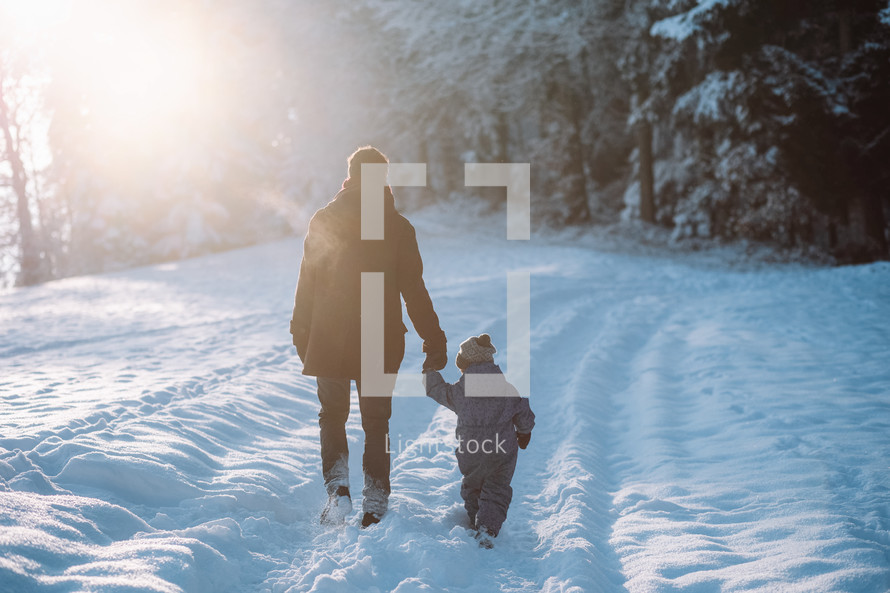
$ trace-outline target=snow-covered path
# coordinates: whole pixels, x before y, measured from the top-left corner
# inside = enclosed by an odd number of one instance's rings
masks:
[[[96,277],[74,278],[0,296],[0,591],[539,591],[890,591],[890,264],[825,270],[783,266],[727,271],[694,257],[659,258],[606,253],[564,241],[505,242],[479,232],[475,243],[457,243],[428,219],[418,226],[428,285],[453,350],[464,337],[487,330],[502,345],[505,331],[506,269],[532,271],[532,406],[538,418],[531,444],[520,456],[509,517],[493,551],[480,551],[465,529],[453,452],[454,415],[424,398],[398,398],[391,426],[394,448],[392,509],[381,524],[363,532],[354,523],[333,531],[316,523],[324,498],[320,477],[314,380],[302,376],[287,331],[301,244],[289,241],[184,262]],[[359,484],[362,434],[355,399],[348,426],[353,484]],[[412,337],[403,369],[419,366],[419,341]]]

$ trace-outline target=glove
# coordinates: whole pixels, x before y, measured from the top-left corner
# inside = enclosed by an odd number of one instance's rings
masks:
[[[440,351],[435,351],[427,352],[423,365],[423,371],[427,371],[431,370],[438,371],[444,369],[447,364],[447,351],[442,350]]]
[[[517,432],[516,435],[518,443],[519,448],[524,450],[528,446],[531,437],[531,433],[523,433]]]

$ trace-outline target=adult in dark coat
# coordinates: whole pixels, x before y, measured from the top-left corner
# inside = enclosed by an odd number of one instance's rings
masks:
[[[322,522],[340,522],[352,510],[348,474],[348,451],[345,429],[349,408],[350,381],[356,381],[365,436],[363,506],[363,527],[378,522],[388,506],[390,463],[387,441],[392,397],[361,397],[361,272],[384,272],[384,373],[397,373],[404,355],[406,327],[402,318],[402,297],[414,327],[423,340],[423,351],[428,355],[424,365],[441,369],[447,364],[446,340],[422,277],[423,267],[413,226],[396,209],[390,187],[384,189],[384,240],[361,240],[361,164],[366,163],[388,163],[387,158],[374,147],[362,147],[348,158],[348,177],[332,201],[313,215],[305,240],[291,326],[294,344],[303,363],[303,374],[317,377],[320,406],[319,419],[323,475],[329,499],[322,516]]]

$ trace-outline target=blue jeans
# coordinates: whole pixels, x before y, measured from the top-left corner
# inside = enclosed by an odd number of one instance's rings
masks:
[[[363,461],[364,484],[363,493],[363,510],[381,515],[386,511],[390,492],[390,457],[387,444],[392,397],[361,397],[361,381],[356,381],[363,429],[365,434]],[[321,405],[319,420],[323,477],[328,494],[333,494],[339,486],[349,486],[348,449],[345,427],[350,407],[350,380],[317,377],[318,397]]]

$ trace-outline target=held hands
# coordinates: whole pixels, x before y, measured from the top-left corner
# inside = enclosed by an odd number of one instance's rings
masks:
[[[447,351],[443,350],[439,351],[435,351],[427,352],[422,368],[423,372],[432,371],[438,371],[444,369],[447,364]]]
[[[524,450],[528,446],[531,437],[531,433],[524,433],[516,432],[517,439],[519,448]]]

